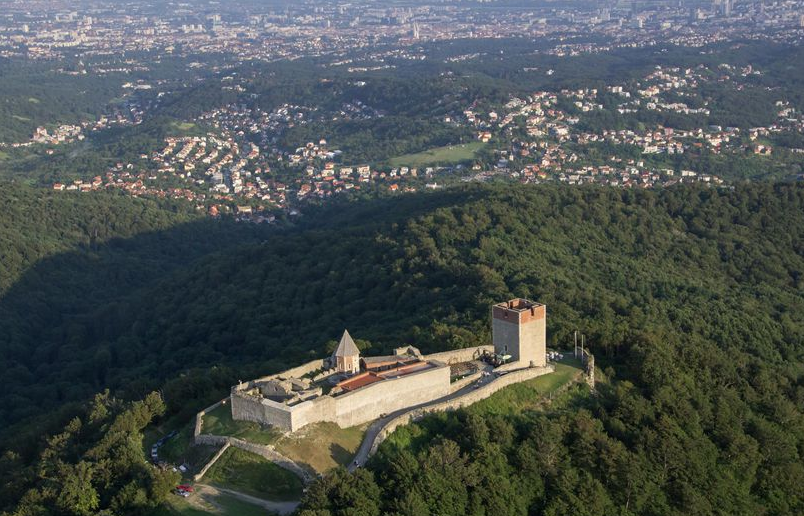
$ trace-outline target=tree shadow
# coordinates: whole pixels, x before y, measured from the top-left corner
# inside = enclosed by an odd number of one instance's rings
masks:
[[[66,418],[74,412],[71,402],[83,402],[106,387],[126,398],[136,398],[161,387],[166,379],[188,374],[197,367],[209,371],[175,391],[189,401],[233,375],[267,374],[319,356],[320,347],[344,327],[355,328],[359,336],[388,339],[390,346],[402,340],[414,323],[429,324],[432,305],[438,301],[425,288],[417,295],[426,302],[401,301],[404,288],[387,265],[393,250],[377,241],[379,235],[395,236],[396,227],[439,208],[488,194],[479,187],[417,196],[334,202],[327,206],[311,207],[305,214],[281,226],[267,227],[206,218],[126,238],[90,239],[90,243],[41,259],[28,269],[0,298],[0,376],[5,391],[0,401],[0,434],[12,434],[11,425],[28,421],[41,432],[50,430],[40,424],[61,411]],[[233,373],[219,374],[218,366],[233,366]],[[114,235],[115,227],[104,227],[105,233]],[[441,281],[458,282],[447,274]]]
[[[331,443],[329,447],[330,453],[331,456],[336,463],[340,465],[347,466],[353,461],[354,454],[337,443]]]

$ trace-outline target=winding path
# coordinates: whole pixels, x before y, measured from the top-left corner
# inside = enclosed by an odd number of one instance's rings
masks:
[[[468,385],[448,395],[428,402],[413,406],[404,408],[391,413],[382,418],[375,420],[367,429],[363,440],[355,456],[353,462],[347,467],[350,472],[365,465],[376,438],[380,433],[391,421],[404,414],[409,412],[455,399],[460,397],[472,391],[482,385],[485,385],[495,380],[494,374],[489,376],[481,376],[479,380]],[[491,371],[490,366],[488,369],[483,369]]]
[[[293,513],[299,505],[299,501],[279,502],[267,500],[256,497],[237,491],[206,484],[195,484],[195,492],[191,497],[198,497],[202,500],[213,505],[216,505],[214,498],[223,494],[231,496],[245,502],[262,507],[270,511],[283,515],[288,515]]]

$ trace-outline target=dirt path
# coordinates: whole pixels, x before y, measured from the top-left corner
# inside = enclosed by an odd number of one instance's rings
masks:
[[[191,504],[208,511],[207,505],[211,505],[220,510],[220,506],[216,502],[216,498],[222,494],[228,495],[248,503],[262,507],[270,511],[283,515],[290,515],[299,505],[299,501],[281,502],[271,501],[259,498],[236,491],[206,484],[194,484],[195,492],[187,499]]]

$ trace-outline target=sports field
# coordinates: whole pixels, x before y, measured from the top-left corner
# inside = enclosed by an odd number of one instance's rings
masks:
[[[441,165],[459,163],[472,160],[476,154],[485,144],[481,142],[472,142],[468,143],[452,145],[434,148],[417,153],[404,155],[390,159],[390,165],[394,167],[408,166],[409,167],[421,167],[431,165]]]

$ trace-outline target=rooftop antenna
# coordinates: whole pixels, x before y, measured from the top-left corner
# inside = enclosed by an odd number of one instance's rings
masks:
[[[580,356],[582,363],[584,360],[584,350],[585,336],[583,333],[581,336],[581,358]]]

